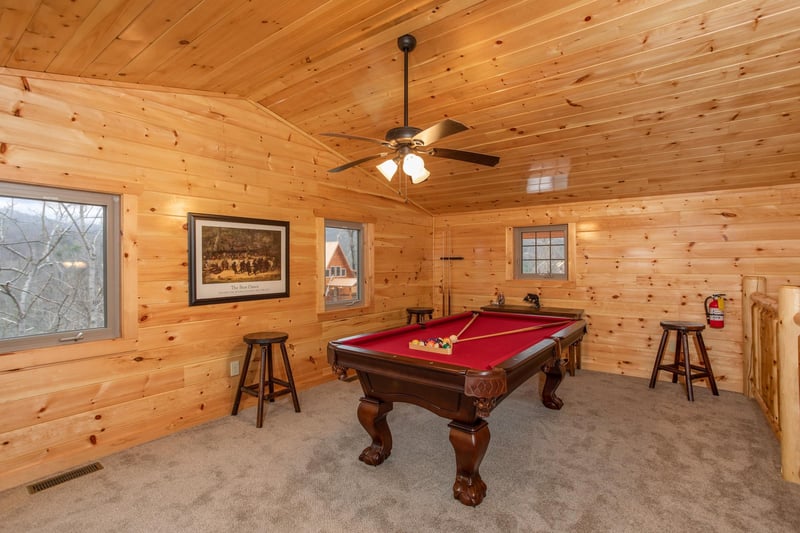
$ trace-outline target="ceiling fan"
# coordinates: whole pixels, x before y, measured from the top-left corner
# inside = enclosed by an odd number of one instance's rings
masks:
[[[499,157],[491,155],[452,149],[430,147],[433,143],[445,137],[469,129],[466,125],[454,120],[446,119],[424,130],[408,125],[408,54],[416,47],[416,40],[414,36],[407,34],[398,38],[398,48],[404,52],[404,126],[390,129],[385,136],[385,140],[338,133],[321,133],[321,135],[366,141],[379,144],[390,150],[349,162],[328,171],[333,173],[342,171],[372,160],[389,156],[391,157],[376,167],[390,182],[399,167],[411,178],[412,183],[420,183],[428,178],[430,174],[419,154],[463,161],[493,167],[499,163]]]

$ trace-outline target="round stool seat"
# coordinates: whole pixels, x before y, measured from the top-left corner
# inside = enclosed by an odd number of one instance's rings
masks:
[[[412,317],[416,317],[416,322],[419,323],[424,320],[424,317],[432,318],[433,311],[433,307],[409,307],[406,309],[407,313],[407,323],[410,324]]]
[[[662,328],[670,330],[689,331],[701,331],[705,329],[705,325],[701,323],[696,322],[682,321],[661,321],[660,324]]]
[[[288,334],[284,332],[274,331],[266,331],[262,332],[250,333],[243,336],[244,342],[248,344],[266,344],[284,342],[288,339]]]

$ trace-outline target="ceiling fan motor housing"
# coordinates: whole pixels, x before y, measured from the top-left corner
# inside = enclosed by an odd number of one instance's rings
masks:
[[[414,136],[421,132],[422,130],[418,128],[409,126],[401,126],[403,127],[398,127],[388,130],[385,137],[387,141],[402,144],[412,144]]]

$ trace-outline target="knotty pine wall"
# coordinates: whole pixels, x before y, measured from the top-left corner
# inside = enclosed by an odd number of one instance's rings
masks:
[[[328,176],[323,170],[338,163],[315,143],[252,103],[217,95],[148,90],[0,70],[0,180],[81,188],[124,194],[125,221],[124,250],[125,338],[109,347],[70,347],[0,355],[0,491],[229,413],[236,379],[228,376],[229,362],[243,357],[242,334],[259,329],[281,329],[290,333],[289,349],[297,382],[303,391],[332,377],[324,356],[328,339],[403,324],[405,306],[434,304],[441,314],[443,282],[450,287],[452,312],[480,307],[503,291],[509,303],[519,303],[527,291],[540,293],[544,305],[585,308],[590,330],[584,344],[583,368],[642,377],[649,376],[663,318],[703,320],[703,298],[715,292],[727,293],[726,328],[704,334],[721,388],[742,391],[741,276],[751,274],[766,276],[768,290],[800,282],[800,186],[616,201],[566,204],[560,206],[429,217],[400,202],[394,192],[357,172]],[[188,211],[285,220],[291,223],[291,295],[287,299],[188,307],[186,215]],[[369,312],[353,314],[317,313],[317,221],[324,216],[364,220],[375,224],[375,299]],[[576,239],[574,282],[563,284],[536,284],[506,280],[505,231],[513,225],[573,223]],[[443,270],[442,255],[464,256]]]
[[[243,334],[271,329],[289,332],[288,346],[302,406],[302,391],[334,377],[326,360],[326,344],[332,338],[405,324],[405,306],[430,305],[432,281],[428,258],[433,219],[400,201],[396,192],[376,180],[351,171],[331,178],[324,170],[339,163],[319,145],[251,102],[219,95],[170,92],[109,85],[0,70],[0,180],[94,190],[124,194],[124,339],[117,343],[0,354],[0,490],[38,479],[120,450],[230,413],[237,377],[229,377],[229,363],[244,356]],[[288,298],[188,307],[187,212],[195,212],[290,221],[290,294]],[[374,223],[374,298],[367,312],[318,313],[319,217],[339,218]],[[270,409],[292,409],[288,401],[271,404],[266,413],[268,427]],[[245,396],[245,407],[255,404],[252,398]],[[243,414],[255,425],[253,412]]]
[[[450,287],[451,312],[480,308],[504,292],[507,303],[523,304],[522,298],[529,292],[540,294],[542,305],[585,309],[589,332],[583,343],[583,369],[649,378],[662,331],[658,323],[663,319],[705,321],[703,299],[714,293],[726,293],[725,328],[705,330],[703,335],[720,389],[741,392],[743,383],[742,316],[742,276],[765,275],[770,296],[776,296],[779,286],[800,284],[800,185],[619,201],[602,201],[436,217],[433,274],[439,285],[433,299],[438,310],[443,306],[442,287]],[[505,238],[507,227],[570,223],[575,229],[574,281],[541,283],[507,280]],[[463,256],[465,260],[442,262],[438,256]]]

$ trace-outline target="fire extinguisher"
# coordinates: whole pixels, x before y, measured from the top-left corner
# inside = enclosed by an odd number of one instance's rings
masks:
[[[724,294],[714,294],[714,295],[707,297],[704,302],[706,315],[708,325],[712,328],[724,328]]]

